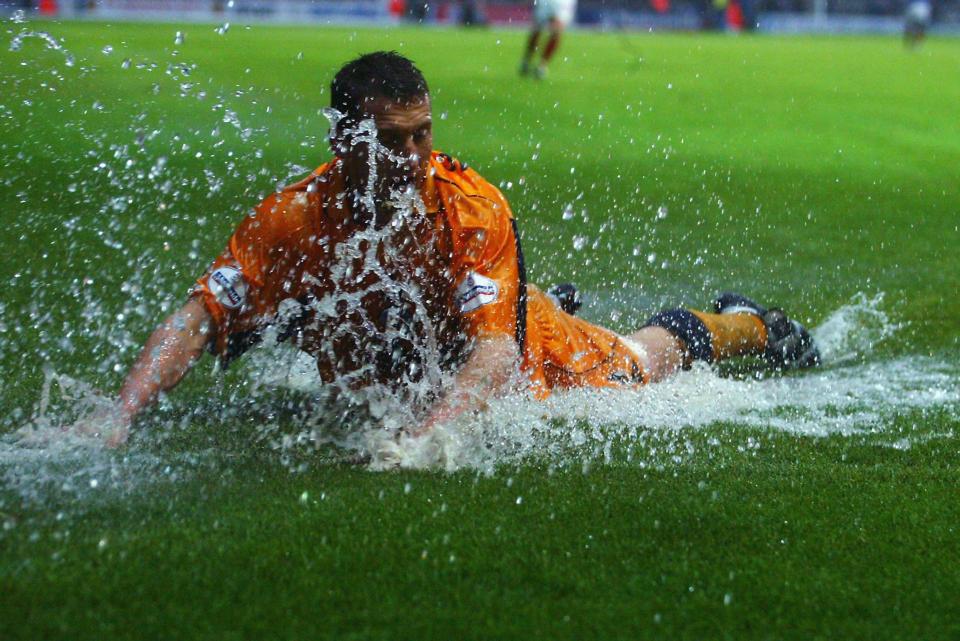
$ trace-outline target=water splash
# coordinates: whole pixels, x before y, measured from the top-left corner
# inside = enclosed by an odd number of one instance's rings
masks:
[[[0,437],[0,486],[17,494],[25,504],[47,503],[54,497],[63,497],[69,500],[85,499],[106,494],[112,495],[133,491],[143,486],[147,479],[176,478],[170,464],[141,450],[118,453],[103,447],[109,422],[100,419],[113,409],[113,399],[100,393],[87,383],[47,369],[40,395],[31,419],[17,431]],[[88,429],[77,429],[77,425],[85,425]]]
[[[180,58],[156,61],[124,59],[116,65],[149,89],[135,99],[76,100],[75,80],[86,88],[118,70],[92,64],[69,76],[49,59],[38,57],[26,41],[38,37],[47,49],[63,50],[63,41],[44,32],[23,31],[13,39],[12,48],[20,51],[20,64],[3,70],[0,80],[18,99],[0,104],[0,139],[12,150],[0,186],[11,201],[43,207],[49,200],[45,186],[53,176],[66,185],[59,207],[72,213],[57,221],[39,214],[12,219],[7,229],[24,244],[44,244],[51,234],[58,235],[58,259],[10,262],[2,272],[6,284],[14,293],[30,291],[30,303],[7,309],[0,324],[3,390],[0,394],[0,432],[21,425],[35,394],[16,392],[21,379],[39,385],[40,363],[51,362],[78,378],[112,389],[118,382],[103,381],[103,376],[120,376],[140,349],[143,329],[156,323],[183,295],[185,277],[202,272],[207,259],[219,252],[224,233],[207,234],[205,227],[214,220],[220,230],[237,221],[236,203],[256,202],[282,180],[261,160],[272,139],[259,113],[259,94],[250,100],[253,88],[222,89],[206,81],[184,82],[197,66]],[[177,96],[193,113],[189,123],[171,115],[164,102],[153,95]],[[321,136],[314,123],[303,120],[303,129],[294,134],[306,146],[314,147]],[[39,163],[35,150],[46,148],[54,140],[49,159]],[[131,239],[148,236],[164,240],[147,247]],[[110,124],[103,114],[121,118],[123,122]],[[195,162],[202,158],[205,167],[198,173]]]
[[[29,441],[33,437],[41,437],[45,434],[61,431],[78,421],[102,414],[113,408],[113,401],[99,392],[87,383],[58,373],[47,367],[44,371],[44,382],[41,388],[40,395],[31,422],[22,428],[20,433],[22,437]],[[53,411],[53,406],[58,406],[58,411]]]
[[[398,398],[385,395],[353,396],[333,404],[312,359],[286,345],[254,349],[246,363],[248,404],[264,403],[271,390],[293,391],[310,399],[304,410],[285,423],[265,417],[257,437],[275,448],[281,461],[293,468],[330,461],[366,461],[371,469],[409,468],[472,469],[489,472],[502,465],[519,464],[533,460],[585,468],[621,460],[640,467],[682,464],[705,451],[693,439],[698,430],[721,423],[809,436],[842,435],[879,435],[888,446],[903,449],[936,435],[888,431],[891,420],[910,411],[936,409],[960,418],[960,380],[957,365],[924,356],[862,363],[851,360],[847,347],[855,345],[860,356],[869,354],[871,342],[857,342],[853,336],[866,332],[875,338],[891,335],[897,326],[880,312],[881,296],[859,296],[833,313],[812,333],[825,345],[825,367],[795,376],[746,380],[722,377],[713,369],[702,365],[662,383],[635,390],[575,390],[557,393],[544,402],[520,395],[493,401],[485,412],[440,426],[426,437],[414,438],[397,429],[407,417]],[[46,504],[58,496],[80,507],[98,498],[124,496],[162,482],[176,482],[201,466],[218,466],[217,458],[205,452],[153,453],[141,436],[131,447],[118,451],[104,449],[100,439],[63,430],[82,417],[95,417],[113,401],[83,382],[49,370],[31,419],[19,432],[0,437],[0,484],[26,503]],[[747,436],[737,447],[747,453],[761,447],[759,441]],[[218,414],[227,425],[240,415],[229,410]],[[711,439],[706,447],[729,447],[732,443]],[[358,416],[359,403],[366,403],[365,419]],[[331,446],[342,455],[329,456]]]
[[[64,55],[64,64],[68,67],[73,67],[75,64],[75,58],[59,41],[46,31],[34,31],[25,29],[12,38],[9,47],[9,51],[16,52],[21,50],[25,40],[29,38],[35,38],[40,40],[45,44],[47,49],[60,52]]]
[[[369,460],[371,469],[440,467],[449,470],[463,468],[488,469],[533,458],[560,462],[590,458],[597,452],[609,452],[618,441],[644,447],[687,430],[724,423],[812,436],[865,434],[881,430],[888,420],[906,411],[945,407],[960,410],[960,387],[955,366],[927,357],[907,357],[889,361],[860,363],[880,341],[893,336],[899,326],[881,308],[883,296],[858,294],[811,331],[824,350],[825,367],[793,376],[743,379],[720,376],[712,367],[700,366],[666,381],[637,390],[578,390],[556,393],[544,403],[521,395],[493,401],[485,413],[440,426],[426,438],[414,438],[392,431],[367,427],[345,439],[325,432],[325,422],[314,422],[310,429],[274,442],[281,451],[319,443],[346,448]],[[270,369],[266,355],[256,355],[259,383],[307,392],[320,386],[312,359],[289,352],[280,366]]]
[[[70,505],[78,511],[91,499],[122,496],[139,491],[162,480],[174,482],[185,476],[178,464],[179,456],[161,458],[141,449],[132,450],[122,453],[104,449],[101,444],[89,438],[60,434],[55,438],[46,438],[40,447],[36,442],[26,447],[21,437],[10,435],[0,436],[0,482],[5,492],[13,493],[25,505],[43,505],[55,502]]]
[[[906,411],[947,407],[958,417],[960,394],[955,367],[921,356],[779,380],[744,381],[721,378],[705,367],[681,374],[668,381],[637,391],[577,390],[559,393],[543,403],[519,397],[495,401],[484,415],[441,426],[426,438],[395,437],[381,433],[370,433],[365,448],[373,469],[439,467],[450,470],[468,468],[488,470],[503,464],[516,464],[530,459],[563,464],[594,459],[611,460],[613,447],[622,443],[656,461],[655,444],[671,441],[689,431],[720,423],[813,436],[866,434],[882,431],[886,422]],[[633,456],[642,465],[644,456]]]
[[[438,270],[430,266],[437,238],[420,195],[410,184],[387,184],[387,196],[382,198],[386,176],[379,175],[384,167],[400,166],[410,161],[379,144],[375,122],[364,119],[352,126],[343,126],[342,115],[334,110],[325,110],[333,132],[366,150],[368,172],[363,190],[358,194],[342,194],[343,198],[355,198],[351,205],[354,217],[370,216],[369,224],[354,229],[342,239],[328,238],[329,263],[322,274],[305,274],[302,280],[323,294],[305,304],[289,303],[274,326],[274,333],[286,324],[284,319],[310,317],[309,324],[301,327],[300,334],[312,333],[322,336],[317,356],[323,371],[336,371],[336,377],[326,376],[326,389],[340,407],[347,406],[355,421],[368,422],[393,432],[416,423],[449,379],[450,359],[463,341],[440,339],[451,332],[445,314],[437,314],[437,304],[448,287],[438,286],[428,275]],[[352,366],[344,366],[344,353],[356,354],[359,361]],[[339,416],[341,411],[328,408],[328,415]],[[312,429],[311,440],[318,440],[317,429]],[[380,310],[379,301],[387,301],[391,304]],[[379,220],[385,210],[390,210],[389,218]]]
[[[872,298],[861,292],[855,295],[851,303],[840,308],[830,315],[815,331],[815,338],[825,361],[835,364],[845,363],[865,357],[873,350],[875,345],[891,337],[903,328],[902,324],[893,321],[883,309],[884,293],[877,293]]]

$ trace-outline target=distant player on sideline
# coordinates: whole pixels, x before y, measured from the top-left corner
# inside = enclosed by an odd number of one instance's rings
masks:
[[[542,79],[546,74],[548,64],[558,48],[561,36],[566,27],[573,19],[576,8],[576,0],[534,0],[533,22],[520,68],[520,74],[524,76],[531,75],[535,78]],[[539,47],[541,34],[545,29],[549,32],[545,45],[541,51]],[[539,63],[534,64],[534,59],[539,51],[540,55]]]
[[[268,327],[279,329],[279,336],[315,358],[322,381],[351,389],[424,383],[415,341],[435,346],[448,377],[430,393],[405,433],[418,436],[464,412],[482,410],[487,400],[525,388],[538,398],[569,387],[634,387],[659,381],[698,360],[712,362],[739,355],[758,355],[779,368],[815,365],[819,356],[806,330],[777,310],[768,310],[739,295],[720,295],[710,313],[677,308],[654,315],[643,328],[625,336],[591,324],[561,309],[575,311],[578,301],[570,287],[551,296],[527,283],[516,221],[504,196],[470,167],[433,149],[431,101],[427,83],[413,63],[395,52],[377,52],[359,57],[339,70],[331,85],[332,107],[342,115],[332,128],[330,142],[334,157],[298,183],[270,195],[237,228],[223,251],[199,278],[185,304],[153,332],[121,388],[112,429],[101,428],[108,444],[124,443],[134,418],[180,381],[206,350],[228,363],[263,338]]]
[[[904,37],[904,42],[907,47],[911,49],[915,48],[921,44],[925,37],[932,15],[931,3],[927,0],[910,0],[907,5],[905,18]]]

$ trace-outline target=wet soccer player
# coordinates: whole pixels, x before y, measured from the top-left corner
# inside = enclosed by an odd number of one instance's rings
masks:
[[[377,52],[354,59],[338,72],[330,85],[334,121],[329,138],[334,157],[300,182],[269,196],[236,228],[226,247],[198,280],[185,304],[153,332],[122,386],[110,443],[123,442],[136,415],[180,381],[206,350],[227,363],[267,336],[289,341],[315,359],[322,382],[347,393],[377,385],[391,390],[419,389],[416,420],[402,428],[409,434],[420,434],[464,412],[481,409],[487,400],[524,387],[540,399],[561,388],[637,386],[659,381],[696,360],[712,362],[743,354],[760,355],[779,368],[815,364],[818,355],[806,330],[777,310],[767,310],[739,295],[722,295],[709,313],[676,308],[656,314],[643,328],[625,336],[594,325],[562,310],[556,298],[527,283],[517,223],[504,196],[468,165],[434,150],[430,93],[425,79],[412,62],[395,53]],[[557,290],[571,312],[572,292]]]

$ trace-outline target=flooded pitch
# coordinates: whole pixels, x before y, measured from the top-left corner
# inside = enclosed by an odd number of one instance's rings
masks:
[[[340,415],[303,410],[284,420],[263,417],[251,440],[268,444],[294,471],[315,465],[352,463],[378,470],[405,468],[493,471],[499,466],[532,463],[589,468],[607,463],[645,467],[679,465],[714,448],[736,442],[741,449],[760,449],[760,441],[726,429],[697,447],[692,440],[701,428],[723,424],[816,437],[832,435],[865,436],[882,445],[904,449],[921,441],[954,435],[932,433],[919,425],[894,427],[896,418],[913,412],[938,411],[960,416],[960,382],[957,365],[920,355],[879,361],[870,358],[871,345],[898,328],[879,308],[880,299],[860,296],[828,317],[814,332],[824,354],[825,367],[793,376],[764,378],[724,376],[704,365],[682,373],[665,382],[636,390],[581,390],[558,393],[543,402],[521,395],[493,401],[486,412],[442,425],[426,438],[412,438],[378,426],[344,424]],[[93,499],[115,497],[188,478],[198,469],[214,469],[224,464],[217,452],[208,449],[158,453],[155,444],[177,430],[192,429],[182,416],[157,434],[136,435],[129,447],[116,451],[103,448],[99,440],[63,434],[61,426],[107,401],[83,383],[50,372],[34,417],[19,431],[0,438],[0,476],[4,487],[27,503],[40,504],[56,497]],[[288,348],[272,346],[251,354],[251,388],[269,394],[283,389],[298,398],[311,398],[321,386],[310,360]],[[227,408],[219,428],[202,416],[207,429],[226,429],[234,419]]]
[[[858,295],[812,330],[824,356],[824,368],[786,377],[744,378],[701,366],[663,383],[638,390],[563,392],[541,403],[521,394],[491,402],[486,411],[439,427],[425,439],[403,436],[404,421],[414,420],[405,399],[371,396],[354,400],[368,407],[361,413],[326,406],[314,361],[282,346],[257,348],[239,367],[242,381],[233,391],[218,389],[211,402],[217,409],[192,414],[170,399],[147,433],[136,434],[127,449],[105,450],[98,440],[65,433],[63,428],[103,410],[111,401],[87,382],[97,376],[121,374],[140,348],[133,335],[162,318],[182,285],[178,266],[204,264],[199,237],[209,229],[207,211],[224,190],[225,179],[245,183],[236,197],[251,205],[265,184],[282,184],[307,170],[293,163],[277,174],[262,165],[263,151],[270,143],[270,107],[246,101],[256,88],[217,89],[198,79],[198,68],[174,51],[162,62],[121,58],[111,45],[93,59],[74,56],[57,37],[25,25],[20,15],[8,25],[9,50],[21,55],[25,76],[4,81],[19,99],[0,105],[0,120],[7,133],[32,124],[41,100],[72,116],[46,125],[74,137],[85,168],[54,160],[67,189],[56,197],[65,217],[52,226],[43,217],[15,221],[22,244],[38,243],[54,228],[62,245],[17,269],[10,282],[33,293],[29,306],[0,302],[1,355],[27,369],[45,363],[44,385],[30,395],[37,401],[1,417],[6,434],[0,438],[0,480],[19,501],[40,502],[53,495],[84,497],[131,491],[159,482],[176,482],[200,467],[218,465],[216,453],[208,450],[157,451],[156,443],[198,423],[228,427],[256,400],[280,395],[296,408],[279,418],[263,411],[248,437],[268,446],[292,469],[332,461],[351,461],[378,470],[398,467],[491,470],[501,465],[538,461],[559,465],[592,465],[613,462],[641,465],[680,464],[693,453],[684,436],[706,426],[725,424],[806,435],[872,435],[891,447],[907,448],[918,439],[937,438],[925,430],[892,431],[893,418],[915,411],[942,410],[957,416],[960,393],[957,364],[919,355],[885,359],[874,356],[874,346],[900,332],[897,319],[888,317],[879,294]],[[148,83],[150,97],[141,104],[105,105],[94,96],[82,103],[61,96],[71,80],[123,72]],[[2,184],[24,204],[46,201],[45,185],[31,176],[43,159],[44,142],[29,133],[30,146],[16,153]],[[168,119],[156,97],[161,94],[198,107],[192,127]],[[301,147],[323,148],[324,140],[314,121],[300,120]],[[666,207],[653,206],[650,212],[631,213],[649,229],[666,216]],[[88,257],[100,251],[116,273],[100,274]],[[574,235],[574,250],[589,252],[585,239]],[[205,164],[200,174],[191,174],[187,160]],[[156,241],[149,245],[128,240],[134,234]],[[177,47],[186,47],[179,31],[170,41]],[[647,252],[640,246],[633,251],[642,261]],[[644,264],[661,262],[650,252]],[[565,208],[561,220],[574,218]]]

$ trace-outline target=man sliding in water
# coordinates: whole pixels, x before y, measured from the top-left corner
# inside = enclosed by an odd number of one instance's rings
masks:
[[[558,298],[527,284],[516,222],[503,194],[464,164],[433,149],[431,103],[427,82],[412,62],[395,53],[375,52],[352,60],[337,73],[331,85],[333,123],[330,138],[334,158],[302,181],[266,198],[237,228],[225,249],[198,281],[186,303],[153,332],[122,386],[117,411],[119,427],[106,437],[112,445],[124,442],[137,415],[180,381],[207,349],[226,363],[263,338],[268,326],[316,359],[322,381],[347,391],[377,385],[393,388],[426,385],[431,391],[406,433],[417,435],[516,388],[518,379],[539,399],[562,388],[637,386],[659,381],[696,360],[712,362],[739,355],[759,355],[778,368],[816,365],[819,356],[806,330],[777,310],[767,310],[740,295],[722,294],[710,312],[676,309],[658,313],[640,330],[625,336],[591,324],[562,310]],[[574,291],[557,290],[571,313]],[[430,368],[442,370],[448,380],[431,375]]]

